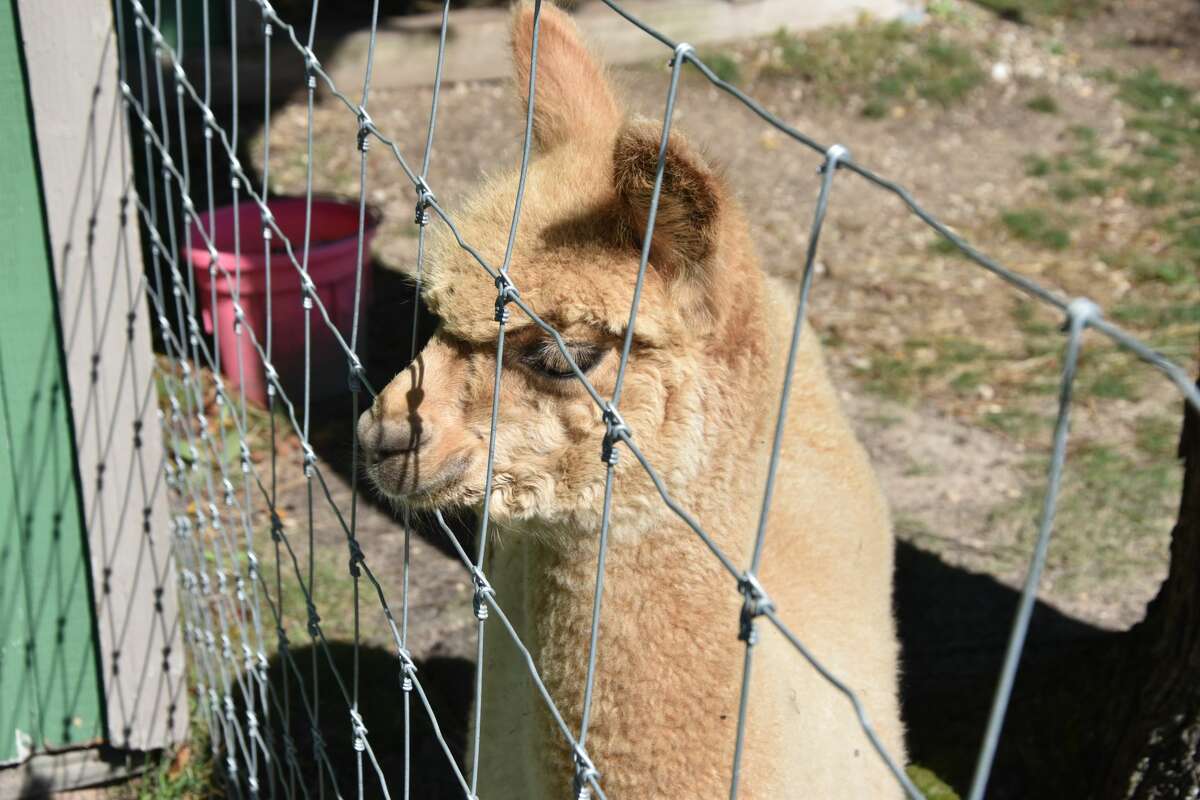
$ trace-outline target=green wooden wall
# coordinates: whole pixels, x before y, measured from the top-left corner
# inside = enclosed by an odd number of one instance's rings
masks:
[[[15,6],[15,0],[0,0],[0,763],[12,762],[31,751],[94,742],[102,737],[102,694],[95,642],[87,548],[81,509],[52,271]]]

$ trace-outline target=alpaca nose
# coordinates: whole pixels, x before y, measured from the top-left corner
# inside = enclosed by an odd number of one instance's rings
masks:
[[[360,445],[373,460],[381,460],[397,455],[415,453],[428,442],[429,436],[420,416],[415,413],[410,413],[406,416],[394,414],[381,414],[375,405],[360,415],[357,425],[357,433]]]

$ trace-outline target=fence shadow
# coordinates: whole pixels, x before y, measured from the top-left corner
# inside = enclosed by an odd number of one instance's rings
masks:
[[[902,541],[897,548],[896,605],[902,649],[901,695],[910,762],[928,767],[961,793],[969,784],[1019,593],[987,575],[968,572]],[[1072,720],[1091,695],[1080,679],[1080,660],[1102,655],[1117,634],[1093,627],[1040,602],[1035,607],[1026,651],[988,796],[997,800],[1073,797],[1070,777],[1055,767]],[[319,686],[315,725],[344,796],[356,796],[357,761],[347,709],[329,660],[345,681],[354,674],[354,648],[350,642],[331,641],[326,650],[298,644],[290,650],[296,669],[288,669],[277,654],[270,660],[269,676],[276,698],[291,697],[291,732],[300,769],[296,778],[312,788],[323,778],[314,758],[312,729],[297,686],[297,669],[305,682],[304,693],[311,698],[314,661]],[[403,786],[403,719],[399,664],[394,653],[384,648],[361,646],[358,655],[361,714],[389,789]],[[474,664],[467,659],[436,657],[417,662],[419,674],[452,755],[461,765],[468,731]],[[462,790],[448,766],[425,713],[414,692],[411,731],[412,796],[437,800],[461,797]],[[365,796],[381,796],[371,763],[364,758]],[[1072,747],[1085,746],[1086,732],[1071,731]],[[277,738],[282,730],[278,709],[273,709],[272,730]]]
[[[290,697],[291,720],[288,728],[296,748],[297,776],[311,790],[322,782],[329,788],[329,779],[313,757],[313,728],[300,697],[296,671],[305,679],[305,696],[313,697],[312,668],[315,658],[317,680],[316,729],[337,779],[340,797],[357,797],[357,759],[347,705],[339,689],[330,659],[343,679],[349,681],[354,673],[355,651],[350,642],[328,642],[328,649],[299,644],[289,649],[296,668],[291,670],[278,655],[272,657],[267,674],[277,697]],[[394,796],[404,784],[404,721],[400,666],[394,651],[361,645],[358,651],[360,711],[378,764]],[[435,657],[416,661],[420,681],[436,713],[442,733],[453,756],[461,764],[466,741],[474,665],[460,658]],[[435,737],[426,712],[414,690],[411,699],[411,797],[432,800],[457,800],[463,793]],[[368,757],[363,758],[365,797],[382,797],[381,785]],[[270,730],[278,741],[284,726],[276,708]],[[279,786],[270,796],[302,796],[298,786],[286,792]],[[275,748],[282,756],[284,747]]]

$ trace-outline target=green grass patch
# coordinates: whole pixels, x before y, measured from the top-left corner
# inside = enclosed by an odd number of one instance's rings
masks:
[[[192,761],[177,773],[170,773],[162,769],[153,773],[151,778],[140,787],[136,795],[137,800],[217,800],[224,796],[213,772],[211,761],[206,758],[198,761]]]
[[[1149,208],[1158,208],[1166,205],[1171,201],[1171,196],[1166,188],[1159,186],[1152,186],[1147,189],[1143,190],[1134,191],[1130,196],[1134,203]]]
[[[1003,213],[1000,218],[1004,226],[1016,239],[1053,250],[1064,250],[1070,245],[1070,233],[1042,209],[1029,208]]]
[[[1134,281],[1140,284],[1155,283],[1170,287],[1178,287],[1195,286],[1200,281],[1194,265],[1185,264],[1178,260],[1165,260],[1146,255],[1136,254],[1126,266]]]
[[[1115,85],[1127,119],[1122,144],[1133,144],[1128,154],[1107,156],[1096,128],[1086,125],[1069,125],[1064,131],[1062,154],[1027,154],[1024,163],[1026,175],[1040,180],[1047,198],[1062,205],[1087,197],[1125,196],[1137,209],[1137,227],[1157,233],[1158,242],[1151,249],[1139,235],[1104,256],[1106,262],[1122,272],[1138,290],[1110,307],[1107,315],[1174,359],[1193,359],[1200,330],[1200,183],[1187,179],[1200,169],[1200,95],[1194,88],[1171,82],[1153,68],[1123,72],[1110,69],[1093,77]],[[1051,207],[1046,210],[1032,206],[1002,215],[1003,225],[1014,238],[1053,250],[1061,250],[1072,241],[1066,219]],[[1102,370],[1081,383],[1082,390],[1102,398],[1134,398],[1138,387],[1122,369]],[[1047,337],[1028,341],[1040,346],[1055,341]],[[1032,312],[1020,305],[1016,313],[1027,316]]]
[[[1024,157],[1025,171],[1026,175],[1032,177],[1044,177],[1051,173],[1053,166],[1052,162],[1046,157],[1031,154]]]
[[[1113,590],[1155,565],[1161,566],[1167,558],[1167,535],[1173,521],[1181,487],[1181,471],[1174,459],[1144,457],[1111,444],[1084,443],[1073,448],[1068,454],[1057,509],[1052,542],[1046,572],[1057,588],[1068,592],[1085,589],[1091,592]],[[1035,537],[1045,489],[1045,460],[1041,458],[1026,464],[1034,489],[1000,514],[1021,521],[1020,532],[1023,546],[1030,546]]]
[[[312,600],[321,613],[320,624],[322,632],[330,640],[349,641],[353,640],[353,582],[346,579],[346,553],[344,547],[322,548],[319,544],[313,563],[313,581],[310,585],[306,553],[298,552],[304,588],[297,577],[292,564],[285,558],[283,562],[282,600],[278,602],[282,612],[283,627],[292,642],[304,642],[308,640],[306,586],[312,593]],[[264,583],[274,587],[276,580],[274,558],[265,552],[259,556]],[[270,543],[269,534],[261,540]]]
[[[1098,139],[1098,135],[1095,129],[1084,125],[1072,125],[1067,129],[1067,133],[1076,141],[1089,146],[1094,146]]]
[[[1054,185],[1052,192],[1053,196],[1057,199],[1064,202],[1070,202],[1080,197],[1081,193],[1080,187],[1077,183],[1069,181],[1063,181]]]
[[[978,387],[984,383],[984,376],[982,372],[975,370],[966,370],[955,376],[951,381],[952,388],[959,393],[968,395],[973,394]]]
[[[1119,98],[1137,109],[1144,111],[1160,111],[1174,108],[1182,110],[1186,113],[1196,113],[1195,104],[1192,99],[1193,93],[1185,87],[1163,80],[1155,68],[1146,68],[1120,81]]]
[[[1200,324],[1200,305],[1193,302],[1161,305],[1148,303],[1131,302],[1118,304],[1112,308],[1110,314],[1117,321],[1148,328],[1160,328],[1166,326]]]
[[[1129,440],[1081,441],[1076,438],[1069,448],[1062,477],[1043,584],[1047,593],[1084,598],[1090,595],[1126,592],[1153,579],[1149,577],[1165,569],[1169,547],[1169,535],[1176,513],[1182,478],[1178,463],[1157,450],[1153,452],[1136,447]],[[1039,454],[1023,463],[1026,489],[1021,495],[987,513],[987,522],[1004,543],[992,549],[993,569],[1018,572],[1023,570],[1038,533],[1044,505],[1051,417],[1036,435],[1043,443]],[[1156,417],[1148,426],[1153,429],[1154,448],[1161,448],[1169,435],[1163,422]]]
[[[1070,175],[1076,171],[1076,165],[1070,155],[1062,155],[1052,159],[1048,157],[1035,154],[1029,154],[1024,157],[1025,174],[1030,177],[1047,177],[1054,174],[1061,175]]]
[[[213,765],[206,726],[199,722],[199,715],[193,707],[191,729],[188,743],[174,752],[164,752],[161,758],[138,779],[109,788],[105,795],[110,800],[218,800],[226,796]]]
[[[1110,366],[1099,370],[1095,375],[1089,376],[1084,382],[1084,392],[1095,397],[1105,399],[1118,399],[1132,401],[1138,399],[1139,395],[1135,381],[1135,377],[1128,367]]]
[[[958,246],[948,239],[938,235],[929,245],[929,251],[934,254],[944,256],[958,256],[965,257],[964,253]]]
[[[903,401],[911,400],[916,384],[916,371],[910,359],[902,358],[884,354],[880,354],[872,358],[871,366],[865,371],[864,382],[866,388],[875,394]]]
[[[935,343],[940,362],[954,364],[973,363],[984,359],[988,356],[989,352],[987,347],[979,343],[970,340],[948,337],[942,339]]]
[[[1032,412],[1019,408],[1011,408],[987,413],[983,416],[983,421],[986,426],[1017,439],[1023,439],[1042,431],[1048,426],[1048,420]]]
[[[1153,415],[1144,415],[1134,422],[1135,439],[1138,449],[1147,456],[1157,458],[1174,458],[1179,441],[1181,424],[1179,419]]]
[[[944,337],[933,340],[909,339],[899,353],[882,354],[874,358],[870,367],[863,372],[866,388],[879,395],[903,401],[907,401],[927,390],[930,383],[935,381],[947,384],[958,394],[968,394],[982,384],[986,375],[986,368],[997,356],[985,345],[976,341],[955,337]]]
[[[1051,96],[1047,94],[1040,94],[1030,99],[1026,104],[1026,108],[1039,113],[1052,114],[1058,113],[1059,106],[1056,100]]]
[[[960,800],[960,796],[947,784],[940,779],[933,771],[919,765],[913,764],[906,768],[907,775],[921,792],[927,800]]]
[[[1018,299],[1013,308],[1013,317],[1019,330],[1026,335],[1027,339],[1033,339],[1040,338],[1055,334],[1058,330],[1058,326],[1052,320],[1046,306],[1029,299],[1023,297]]]
[[[984,81],[984,73],[972,51],[928,29],[911,27],[898,22],[883,23],[863,21],[858,24],[798,37],[782,29],[775,35],[773,44],[776,56],[766,69],[766,73],[800,79],[813,87],[817,96],[833,101],[854,93],[864,98],[862,114],[874,118],[887,116],[895,107],[921,100],[945,107],[958,103]]]
[[[739,63],[733,58],[725,53],[715,52],[702,54],[702,59],[718,78],[729,83],[736,83],[742,77]]]

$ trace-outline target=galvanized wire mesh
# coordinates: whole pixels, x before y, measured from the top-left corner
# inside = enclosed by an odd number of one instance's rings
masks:
[[[181,578],[184,630],[192,658],[198,712],[210,734],[212,754],[232,792],[249,795],[323,796],[327,786],[338,787],[333,763],[319,733],[319,694],[330,691],[344,703],[344,724],[352,731],[357,795],[410,796],[412,695],[415,692],[450,769],[468,799],[489,791],[477,785],[485,672],[479,668],[474,685],[474,736],[461,766],[443,733],[409,650],[409,527],[406,523],[404,574],[398,619],[357,538],[358,450],[354,444],[349,508],[340,508],[334,500],[310,441],[311,371],[307,369],[301,398],[289,397],[272,362],[270,267],[267,270],[268,322],[264,331],[246,324],[239,301],[240,263],[231,275],[219,262],[213,229],[195,226],[196,200],[206,195],[210,214],[214,205],[214,159],[225,159],[235,204],[244,198],[261,210],[261,228],[235,234],[235,253],[260,245],[270,259],[274,241],[302,279],[306,361],[315,324],[327,328],[344,354],[357,419],[363,393],[378,394],[368,382],[358,350],[369,151],[372,142],[380,142],[398,162],[415,189],[419,292],[427,226],[436,218],[497,285],[495,370],[486,484],[479,518],[478,552],[471,558],[439,513],[437,518],[474,585],[478,653],[481,664],[489,619],[498,620],[521,654],[535,686],[572,754],[576,796],[605,796],[600,765],[587,752],[616,456],[623,447],[649,475],[662,500],[696,535],[726,570],[743,598],[739,638],[746,643],[735,752],[730,770],[730,798],[738,797],[756,629],[760,618],[779,630],[800,656],[796,669],[814,669],[846,698],[879,757],[909,797],[922,796],[901,765],[883,748],[853,687],[843,683],[781,620],[766,586],[757,577],[784,433],[784,420],[809,296],[817,247],[837,174],[849,172],[897,197],[920,219],[976,264],[1032,298],[1065,314],[1066,349],[1041,528],[1023,587],[971,790],[972,800],[983,797],[1029,624],[1048,545],[1066,450],[1074,372],[1087,328],[1100,333],[1170,377],[1191,405],[1200,408],[1200,396],[1185,371],[1102,316],[1101,309],[1086,299],[1066,299],[981,254],[926,210],[903,188],[855,161],[842,145],[824,146],[792,127],[720,77],[686,43],[677,43],[607,0],[606,6],[673,52],[661,131],[657,171],[613,397],[604,398],[583,374],[561,335],[521,295],[508,273],[520,219],[532,136],[541,0],[534,3],[529,102],[522,139],[520,178],[503,263],[492,265],[461,234],[428,182],[451,3],[444,3],[433,94],[422,164],[416,170],[368,113],[379,6],[374,2],[363,86],[357,102],[336,86],[313,52],[320,2],[313,0],[306,30],[283,21],[267,0],[229,0],[232,18],[240,11],[261,16],[266,92],[261,193],[238,160],[237,40],[231,49],[233,118],[226,129],[213,112],[208,0],[203,0],[204,74],[197,78],[183,68],[183,0],[176,0],[174,42],[163,33],[162,0],[116,2],[118,39],[138,63],[120,63],[123,100],[134,124],[141,129],[146,198],[130,187],[126,199],[137,211],[150,242],[149,274],[143,285],[167,358],[160,376],[167,400],[161,423],[168,441],[183,443],[172,452],[164,468],[172,496],[174,547]],[[662,186],[667,145],[682,71],[689,66],[762,120],[819,157],[822,177],[804,263],[768,475],[750,564],[737,565],[674,496],[637,444],[619,409]],[[575,376],[602,413],[606,475],[581,727],[572,731],[540,678],[535,658],[521,641],[484,572],[506,324],[513,305],[556,342]],[[313,186],[313,102],[319,83],[356,118],[360,154],[359,231],[351,335],[346,339],[332,318],[308,271]],[[223,386],[220,347],[207,345],[199,326],[199,299],[192,271],[181,260],[195,232],[212,258],[208,275],[232,281],[237,323],[234,336],[247,338],[265,365],[271,414],[269,467],[253,462],[244,396],[237,398]],[[266,203],[270,185],[271,47],[291,47],[305,59],[307,138],[307,220],[303,242],[290,242]],[[389,786],[361,712],[357,654],[363,605],[380,607],[396,651],[399,696],[385,698],[403,705],[403,786]],[[343,530],[353,590],[355,659],[351,675],[338,671],[320,622],[313,563],[314,504],[327,502]],[[304,564],[280,520],[273,412],[280,409],[301,443],[307,498],[307,563]],[[282,619],[284,580],[301,588],[312,647],[306,666],[293,657]],[[194,175],[187,159],[175,160],[187,141],[172,143],[168,116],[173,106],[179,138],[196,134],[185,125],[185,110],[199,111],[204,120],[205,172]],[[215,392],[219,428],[232,430],[237,443],[236,465],[227,466],[205,415],[205,391]],[[270,516],[273,582],[268,579],[254,542],[256,509]],[[311,734],[311,752],[300,752],[291,730],[300,716]],[[268,653],[274,650],[284,669],[281,682],[268,679]],[[316,786],[306,784],[301,763],[310,759],[320,772]],[[318,659],[328,662],[334,685],[321,685]],[[239,355],[236,373],[244,378],[247,367]]]

